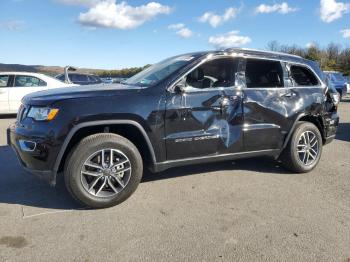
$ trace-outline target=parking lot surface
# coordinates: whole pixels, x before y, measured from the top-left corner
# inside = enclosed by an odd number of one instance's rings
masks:
[[[62,187],[52,188],[28,174],[21,168],[12,151],[6,144],[6,127],[15,120],[10,117],[0,119],[0,261],[222,261],[350,261],[350,98],[345,98],[339,108],[341,121],[336,140],[325,147],[319,166],[309,174],[291,174],[270,159],[252,159],[178,168],[155,175],[146,174],[138,189],[130,199],[118,206],[103,210],[87,210],[76,204]]]

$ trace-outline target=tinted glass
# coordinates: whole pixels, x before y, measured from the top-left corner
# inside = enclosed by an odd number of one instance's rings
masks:
[[[60,75],[55,77],[57,78],[57,79],[64,82],[65,78],[65,76],[64,75]]]
[[[237,69],[238,60],[231,58],[223,58],[219,59],[216,59],[205,63],[197,68],[186,76],[186,86],[189,88],[194,88],[201,89],[221,87],[229,87],[235,85],[235,73]]]
[[[99,79],[98,77],[91,75],[88,76],[90,82],[97,83],[101,83],[100,77]]]
[[[88,82],[89,80],[88,81],[88,77],[87,75],[79,74],[69,74],[69,77],[72,82]]]
[[[346,79],[339,73],[332,73],[331,76],[333,81],[342,82],[346,82]]]
[[[300,66],[291,66],[290,72],[291,70],[291,75],[297,86],[315,86],[319,85],[319,82],[316,76],[307,68]]]
[[[249,88],[265,88],[282,87],[284,86],[283,79],[283,72],[281,64],[279,61],[273,61],[254,59],[248,59],[246,65],[246,70],[245,74],[246,82],[246,86]]]
[[[9,79],[9,76],[7,75],[0,75],[0,87],[7,87]]]
[[[15,79],[15,87],[31,87],[46,86],[46,82],[43,81],[35,77],[31,76],[16,76]]]
[[[123,83],[133,85],[146,86],[146,87],[154,85],[165,79],[180,69],[192,62],[196,57],[189,55],[185,55],[183,56],[179,56],[167,59],[157,64],[151,66],[141,72],[130,78]]]

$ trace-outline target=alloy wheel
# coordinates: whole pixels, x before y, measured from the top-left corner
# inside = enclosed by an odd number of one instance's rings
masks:
[[[119,150],[113,149],[102,149],[90,155],[84,163],[81,169],[81,181],[84,188],[89,194],[98,197],[112,197],[120,193],[127,185],[131,176],[131,162],[125,154]]]
[[[317,160],[319,153],[319,142],[317,137],[316,134],[311,131],[306,131],[301,134],[301,135],[298,142],[297,149],[299,159],[304,165],[308,166],[313,164]]]

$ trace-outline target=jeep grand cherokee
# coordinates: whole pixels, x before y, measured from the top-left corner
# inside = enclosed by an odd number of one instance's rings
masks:
[[[260,156],[268,156],[282,162],[285,167],[296,173],[308,172],[314,169],[320,160],[323,146],[334,139],[339,119],[337,113],[337,94],[329,92],[322,73],[317,64],[299,57],[285,54],[242,49],[230,49],[223,51],[202,52],[181,55],[167,59],[146,69],[123,83],[93,87],[77,87],[44,91],[25,96],[17,120],[8,130],[8,142],[14,149],[23,166],[29,171],[46,179],[54,186],[57,175],[64,175],[65,184],[75,199],[87,206],[101,208],[113,206],[127,199],[136,189],[141,180],[144,166],[155,172],[179,166]]]

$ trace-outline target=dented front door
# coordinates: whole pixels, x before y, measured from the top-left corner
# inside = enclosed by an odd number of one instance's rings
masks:
[[[205,156],[234,153],[241,151],[243,147],[242,134],[243,113],[242,106],[242,94],[240,90],[234,87],[227,87],[225,88],[212,88],[182,93],[168,93],[166,108],[165,124],[167,155],[167,160],[172,160]]]

